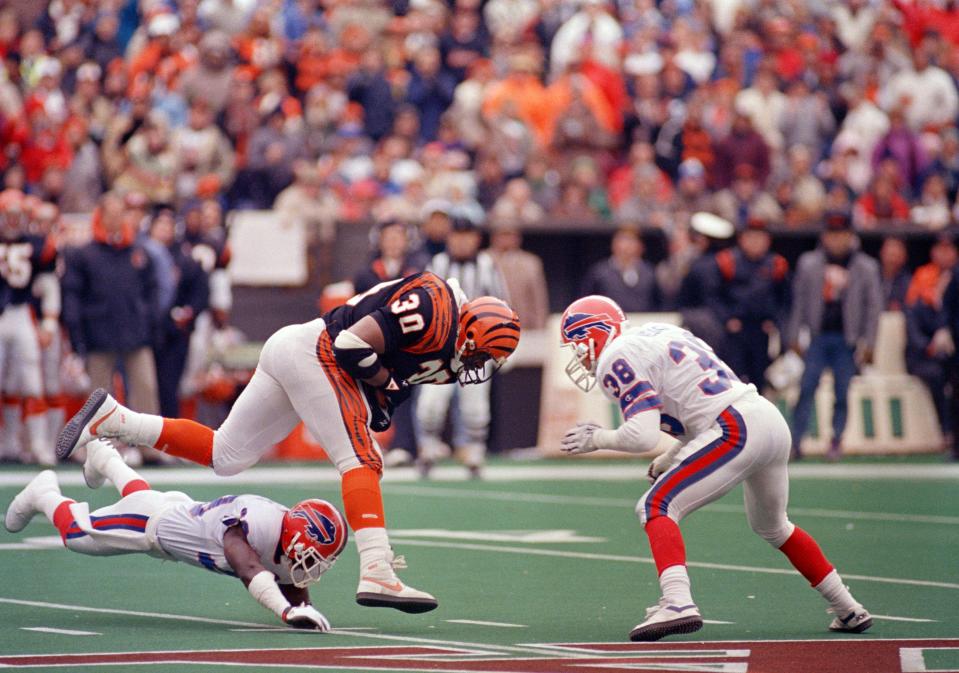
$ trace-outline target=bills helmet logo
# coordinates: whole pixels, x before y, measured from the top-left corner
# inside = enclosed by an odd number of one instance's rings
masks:
[[[320,499],[311,499],[299,503],[285,514],[284,532],[294,534],[299,531],[300,536],[299,541],[304,542],[313,547],[324,557],[334,558],[345,546],[348,533],[341,514],[332,504]]]
[[[584,341],[591,338],[596,342],[603,342],[613,332],[613,318],[605,313],[600,314],[575,313],[565,316],[563,324],[563,336],[566,341]]]

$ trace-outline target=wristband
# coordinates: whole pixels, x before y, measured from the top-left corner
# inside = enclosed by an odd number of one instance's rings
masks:
[[[247,589],[256,601],[282,619],[286,610],[291,606],[284,596],[275,581],[273,573],[263,570],[255,575],[251,580]]]
[[[59,329],[59,322],[56,318],[52,317],[44,317],[41,321],[40,326],[42,330],[47,332],[51,334],[55,334]]]

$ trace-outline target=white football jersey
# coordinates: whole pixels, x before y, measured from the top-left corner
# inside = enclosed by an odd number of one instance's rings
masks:
[[[709,345],[686,330],[676,326],[660,323],[646,323],[640,327],[628,330],[603,350],[597,363],[596,376],[605,394],[619,404],[625,421],[644,410],[660,409],[662,430],[674,436],[691,438],[711,426],[724,409],[746,393],[755,390],[754,385],[741,382],[727,365],[720,360]]]
[[[226,529],[239,523],[243,527],[250,545],[258,554],[263,567],[274,573],[281,584],[292,584],[287,564],[282,562],[279,547],[283,516],[288,509],[276,502],[256,495],[227,495],[206,503],[192,502],[178,504],[162,514],[157,529],[157,538],[162,549],[177,560],[228,575],[234,575],[224,556],[223,539]]]

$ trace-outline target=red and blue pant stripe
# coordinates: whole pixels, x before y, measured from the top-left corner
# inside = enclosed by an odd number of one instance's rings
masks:
[[[655,484],[646,498],[645,513],[647,522],[656,516],[667,516],[669,506],[673,499],[684,490],[706,478],[728,463],[740,454],[746,442],[747,434],[745,422],[739,413],[731,405],[719,415],[718,422],[722,431],[722,436],[690,455]]]
[[[149,519],[147,515],[127,513],[123,514],[90,517],[92,525],[95,530],[127,530],[144,533]],[[64,535],[64,539],[73,539],[85,536],[87,533],[80,529],[76,521],[72,521]]]

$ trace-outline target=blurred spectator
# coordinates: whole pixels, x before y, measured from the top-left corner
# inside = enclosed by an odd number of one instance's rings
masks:
[[[348,79],[347,90],[350,100],[359,104],[363,109],[364,114],[363,121],[365,131],[375,142],[389,133],[393,126],[395,105],[390,85],[386,79],[381,52],[375,46],[368,49],[363,55],[359,69]]]
[[[764,185],[771,168],[769,147],[760,134],[755,131],[749,116],[738,113],[734,118],[730,134],[719,143],[716,149],[716,168],[714,180],[717,188],[729,187],[734,179],[733,170],[739,166],[748,165],[754,170],[754,174],[760,185]]]
[[[681,261],[675,264],[670,258],[670,264],[674,264],[674,278],[679,277],[678,291],[674,304],[681,314],[683,326],[710,343],[721,344],[724,337],[724,327],[714,307],[710,302],[710,297],[714,296],[719,282],[719,271],[713,254],[723,248],[733,236],[735,230],[732,223],[708,212],[697,212],[690,217],[689,235],[690,245],[675,256]],[[669,285],[676,286],[675,279]]]
[[[468,386],[425,386],[420,389],[416,402],[416,418],[418,423],[420,452],[418,459],[419,467],[424,476],[428,475],[434,462],[449,454],[449,448],[442,441],[441,436],[451,404],[457,404],[453,422],[453,445],[473,478],[478,477],[485,460],[490,418],[490,381]],[[433,257],[427,268],[441,277],[458,279],[468,300],[487,295],[508,300],[503,279],[491,256],[480,248],[482,234],[476,224],[465,218],[454,218],[447,241],[447,251]]]
[[[105,11],[96,18],[92,31],[87,32],[81,39],[84,56],[98,64],[104,72],[113,59],[123,58],[123,51],[117,36],[119,24],[116,14]]]
[[[283,111],[277,107],[267,110],[262,116],[262,125],[258,126],[250,139],[249,158],[248,165],[239,178],[236,191],[238,202],[244,206],[256,209],[265,209],[270,207],[280,192],[293,181],[293,164],[301,149],[298,136],[288,131]]]
[[[506,77],[490,85],[486,90],[482,111],[485,118],[490,121],[498,115],[515,116],[532,130],[540,145],[547,146],[550,141],[551,108],[549,104],[547,91],[538,77],[540,65],[535,56],[525,52],[517,52],[509,58],[509,71]]]
[[[453,76],[440,70],[441,62],[439,51],[432,47],[424,47],[416,53],[406,95],[407,101],[418,110],[420,122],[420,140],[430,141],[436,138],[439,127],[440,118],[452,102],[456,82]]]
[[[161,416],[178,417],[180,410],[178,391],[186,365],[190,342],[196,319],[208,306],[209,296],[208,276],[197,261],[193,259],[175,238],[176,226],[172,211],[162,209],[152,220],[148,240],[143,244],[150,253],[153,261],[168,265],[173,282],[169,287],[163,287],[164,283],[158,283],[158,301],[157,332],[154,348],[160,409]]]
[[[847,418],[849,384],[858,367],[872,362],[880,312],[883,306],[882,289],[878,265],[873,259],[856,249],[857,241],[850,218],[844,213],[827,213],[820,247],[800,257],[792,287],[791,313],[783,342],[804,357],[804,370],[800,384],[800,395],[793,413],[793,455],[797,460],[802,456],[800,444],[808,426],[816,393],[823,370],[828,367],[833,373],[835,400],[832,418],[832,433],[828,455],[831,460],[840,458],[842,437]],[[809,335],[808,347],[801,346],[801,332]]]
[[[748,116],[752,123],[752,127],[761,135],[770,150],[779,151],[784,147],[782,129],[789,101],[783,93],[778,90],[775,72],[770,68],[765,68],[757,74],[752,87],[743,90],[736,96],[735,109],[738,114]],[[793,107],[802,105],[793,100]],[[806,92],[798,91],[800,95]]]
[[[68,257],[63,282],[63,320],[75,352],[85,358],[92,387],[113,388],[114,372],[121,367],[124,373],[126,398],[131,408],[150,413],[158,413],[157,376],[151,348],[154,340],[158,313],[156,275],[150,258],[142,246],[135,242],[135,223],[129,212],[125,212],[123,200],[112,192],[102,197],[93,217],[93,241],[75,251]]]
[[[788,153],[788,162],[782,172],[775,174],[773,180],[777,202],[785,211],[785,222],[791,226],[806,226],[818,222],[824,207],[826,193],[823,184],[812,172],[812,154],[806,146],[798,145],[791,148]]]
[[[581,285],[580,294],[585,295],[597,294],[609,297],[622,307],[625,313],[658,311],[661,304],[661,296],[653,268],[650,263],[643,259],[644,245],[637,228],[629,226],[622,226],[613,234],[610,257],[593,265],[587,272]]]
[[[903,108],[905,119],[910,129],[918,133],[928,127],[937,128],[946,124],[954,123],[959,112],[959,93],[954,82],[948,73],[931,63],[927,49],[920,47],[912,51],[912,67],[901,70],[887,82],[880,93],[880,102],[887,111]]]
[[[151,112],[140,128],[124,146],[124,167],[112,185],[118,190],[143,192],[153,204],[172,204],[175,196],[175,182],[177,178],[178,159],[170,143],[170,134],[166,118],[158,112]]]
[[[491,225],[490,244],[489,252],[501,273],[505,283],[511,306],[517,313],[524,330],[539,330],[545,328],[549,313],[548,290],[541,259],[536,255],[522,249],[522,237],[521,228],[516,220],[507,219],[499,220],[493,216]]]
[[[766,221],[752,216],[738,233],[736,246],[717,252],[715,258],[719,274],[719,282],[715,287],[715,293],[707,299],[715,308],[717,316],[725,328],[726,336],[720,344],[720,355],[743,380],[754,384],[761,392],[765,383],[765,372],[771,361],[769,354],[770,335],[778,331],[784,322],[789,290],[787,261],[782,256],[770,251],[772,240]]]
[[[901,311],[905,308],[907,291],[911,280],[907,267],[908,259],[908,254],[904,239],[894,236],[888,236],[884,240],[879,252],[880,270],[884,301],[884,310],[893,311]]]
[[[836,124],[824,92],[812,92],[805,80],[799,79],[789,84],[788,93],[779,120],[783,149],[798,146],[805,146],[815,159],[822,156],[825,140],[833,135]]]
[[[280,216],[282,222],[299,221],[304,227],[309,240],[330,244],[336,235],[335,226],[339,203],[334,193],[326,187],[320,171],[316,166],[306,161],[300,160],[293,165],[294,182],[280,192],[272,206]]]
[[[433,258],[437,255],[446,251],[446,242],[450,232],[452,218],[449,202],[437,199],[433,199],[424,204],[422,214],[422,223],[420,229],[423,241],[420,253],[426,256],[428,260]]]
[[[209,103],[203,98],[197,98],[190,102],[188,125],[173,132],[171,142],[177,161],[177,169],[175,193],[178,200],[182,201],[197,196],[200,182],[204,178],[217,180],[218,190],[226,191],[232,183],[234,175],[234,155],[231,145],[220,129],[213,122],[213,111]],[[251,156],[256,156],[251,150]]]
[[[619,68],[623,30],[616,18],[611,14],[606,0],[581,0],[579,11],[562,24],[553,37],[550,49],[550,65],[552,74],[556,76],[564,73],[569,65],[584,59],[594,60],[610,68]]]
[[[532,198],[532,191],[524,178],[515,178],[507,183],[504,192],[495,203],[490,212],[491,219],[498,222],[507,221],[520,225],[532,225],[539,224],[544,218],[544,211]]]
[[[890,112],[889,118],[890,124],[888,131],[877,143],[873,150],[872,157],[872,163],[874,170],[885,160],[890,159],[895,162],[900,179],[904,181],[910,189],[918,189],[918,179],[927,165],[927,158],[919,141],[919,137],[905,124],[905,118],[901,109],[897,108]]]
[[[849,0],[844,3],[835,3],[830,10],[831,15],[836,24],[836,33],[845,48],[857,51],[865,47],[878,15],[877,9],[870,5],[869,0]]]
[[[63,175],[63,189],[56,203],[65,212],[91,212],[102,192],[103,179],[98,148],[88,134],[86,125],[82,118],[71,118],[64,130],[65,136],[70,146],[73,157],[69,167]],[[51,176],[47,175],[44,180],[48,187]]]
[[[444,70],[451,74],[456,82],[460,82],[464,80],[469,69],[475,64],[478,59],[488,56],[488,37],[483,29],[478,13],[474,9],[456,9],[451,17],[448,30],[440,38],[440,48]]]
[[[893,179],[885,175],[878,175],[873,180],[869,188],[855,204],[854,213],[854,222],[857,229],[866,230],[874,229],[885,224],[891,224],[905,221],[909,216],[908,202],[897,192]]]
[[[200,18],[209,25],[226,33],[231,36],[241,32],[246,26],[256,6],[256,0],[200,0],[198,12]]]
[[[942,233],[937,239],[930,251],[930,262],[916,270],[908,291],[905,310],[907,330],[906,357],[907,372],[921,379],[931,393],[942,433],[947,446],[952,446],[953,421],[951,415],[951,397],[954,393],[948,389],[948,363],[955,353],[955,344],[950,333],[948,317],[943,304],[943,296],[959,260],[952,233]]]
[[[184,72],[179,81],[180,91],[186,100],[194,100],[201,97],[206,101],[215,115],[223,111],[230,97],[230,88],[234,81],[235,68],[230,62],[232,51],[228,35],[220,31],[213,30],[204,34],[199,44],[199,60]]]
[[[913,223],[929,230],[940,230],[949,225],[951,218],[951,209],[945,181],[942,176],[934,173],[928,176],[922,185],[919,202],[910,209],[909,218]]]
[[[773,224],[780,224],[783,219],[782,209],[773,197],[762,189],[755,168],[748,164],[739,164],[733,172],[734,178],[732,184],[715,195],[714,202],[714,210],[722,217],[742,227],[752,216]]]

